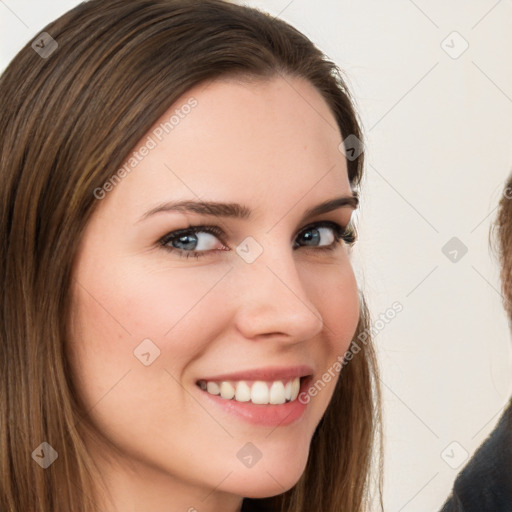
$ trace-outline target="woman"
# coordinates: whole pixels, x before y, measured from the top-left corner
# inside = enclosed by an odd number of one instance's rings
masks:
[[[303,511],[362,511],[368,504],[371,460],[380,411],[378,379],[364,300],[359,296],[349,258],[354,236],[350,222],[364,165],[356,143],[362,137],[350,97],[338,70],[307,38],[287,24],[258,11],[217,0],[95,0],[84,2],[51,24],[16,56],[0,79],[2,160],[0,169],[2,309],[0,454],[2,467],[0,510],[80,511],[151,510],[155,512],[263,510]],[[365,342],[357,355],[351,352],[352,341]]]

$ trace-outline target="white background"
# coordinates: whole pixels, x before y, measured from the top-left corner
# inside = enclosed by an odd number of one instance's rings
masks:
[[[506,318],[501,305],[498,267],[489,250],[488,235],[504,182],[512,167],[512,1],[378,0],[339,1],[277,0],[246,2],[287,20],[310,37],[347,75],[365,128],[367,165],[359,221],[360,239],[353,254],[358,277],[375,319],[398,300],[404,309],[375,336],[382,368],[385,423],[385,512],[430,512],[440,509],[464,460],[465,453],[472,454],[494,427],[511,393],[511,348]],[[0,0],[1,70],[24,44],[34,38],[46,24],[79,2],[72,0]],[[441,249],[454,236],[469,249],[453,263]],[[457,58],[453,58],[464,48],[464,39],[470,47]]]

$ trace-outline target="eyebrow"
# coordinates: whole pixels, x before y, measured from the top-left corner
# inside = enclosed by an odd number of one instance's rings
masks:
[[[139,222],[155,214],[163,212],[189,212],[204,215],[209,215],[219,217],[242,219],[251,219],[252,212],[249,208],[238,203],[227,203],[185,200],[176,202],[167,202],[159,205],[143,214]],[[355,210],[359,204],[359,199],[356,195],[338,197],[319,204],[307,210],[302,217],[301,222],[308,218],[329,212],[342,207],[350,207]]]

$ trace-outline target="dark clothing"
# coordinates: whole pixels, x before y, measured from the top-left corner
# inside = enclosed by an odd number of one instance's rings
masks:
[[[440,512],[512,512],[512,398],[508,404],[495,428],[456,478],[452,493]]]

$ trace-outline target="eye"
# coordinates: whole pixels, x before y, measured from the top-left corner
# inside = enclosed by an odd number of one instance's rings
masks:
[[[215,226],[189,226],[188,228],[171,232],[159,240],[158,244],[167,250],[186,258],[193,257],[197,259],[218,250],[231,250],[218,240],[224,235],[222,230]],[[297,236],[298,243],[293,244],[294,249],[302,247],[319,250],[333,250],[343,241],[349,245],[355,242],[355,232],[350,228],[342,228],[339,224],[329,221],[322,221],[313,224],[301,230]],[[220,247],[215,248],[216,242]]]
[[[337,223],[329,221],[321,221],[305,228],[299,233],[298,238],[301,238],[307,247],[319,247],[319,250],[332,250],[336,248],[342,240],[346,243],[350,245],[354,243],[356,239],[354,230],[349,227],[344,229]],[[296,243],[293,247],[299,247]],[[326,243],[322,243],[324,239]]]
[[[223,233],[221,229],[215,226],[190,226],[189,228],[172,232],[165,236],[160,240],[160,244],[170,251],[177,252],[180,256],[189,257],[199,257],[203,253],[215,250],[215,242],[216,238],[222,236]],[[221,250],[228,250],[223,247],[222,245]]]

